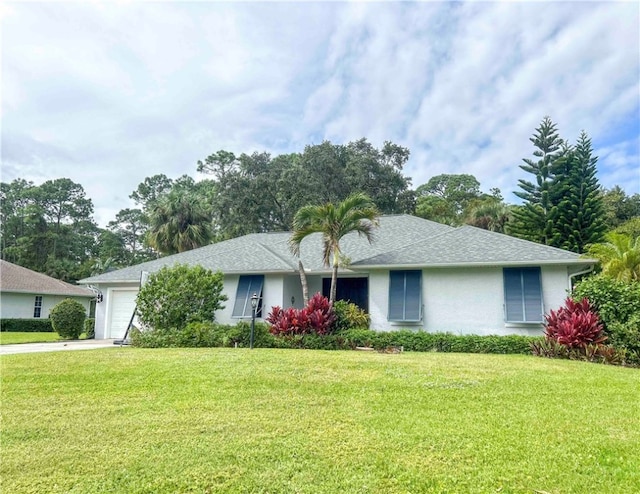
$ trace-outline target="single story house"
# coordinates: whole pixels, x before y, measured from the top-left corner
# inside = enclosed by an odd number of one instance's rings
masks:
[[[96,297],[95,293],[86,287],[74,285],[65,282],[0,259],[0,317],[4,319],[27,319],[48,318],[50,310],[65,298],[70,298],[78,301],[84,306],[88,316],[91,302]]]
[[[541,334],[544,314],[562,305],[570,289],[573,277],[591,271],[597,261],[583,258],[575,253],[468,226],[456,228],[408,215],[382,215],[372,245],[355,233],[344,237],[341,242],[342,253],[349,258],[349,265],[339,270],[337,298],[352,301],[368,312],[371,318],[371,328],[377,330],[409,329],[464,334]],[[85,279],[80,281],[100,291],[105,300],[96,306],[96,338],[122,338],[134,313],[136,296],[144,273],[154,273],[163,267],[177,264],[198,265],[224,274],[224,293],[229,299],[216,315],[216,321],[229,325],[251,317],[251,297],[254,292],[259,296],[258,319],[264,319],[273,306],[302,308],[302,291],[297,259],[291,254],[288,243],[290,232],[251,234]],[[302,241],[300,257],[305,269],[310,296],[319,291],[328,297],[332,271],[322,264],[322,242],[320,234],[315,234]]]

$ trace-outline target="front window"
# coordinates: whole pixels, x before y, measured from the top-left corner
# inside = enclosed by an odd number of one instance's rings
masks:
[[[35,296],[34,313],[33,317],[36,318],[41,318],[42,307],[42,303],[43,297],[41,296]]]
[[[232,317],[237,318],[252,317],[251,298],[255,292],[258,298],[258,304],[256,310],[256,317],[262,317],[262,292],[264,281],[264,275],[241,275],[239,280],[236,297],[233,309]]]
[[[505,318],[507,322],[531,322],[539,323],[543,321],[543,306],[541,276],[541,271],[539,267],[528,267],[524,268],[504,268],[505,314]]]
[[[421,321],[422,310],[421,283],[422,273],[418,270],[410,271],[390,271],[389,298],[389,310],[388,319],[391,321]]]

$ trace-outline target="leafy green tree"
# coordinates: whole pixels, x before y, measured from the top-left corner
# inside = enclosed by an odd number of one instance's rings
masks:
[[[109,256],[114,258],[118,264],[131,265],[146,261],[156,257],[154,253],[144,244],[144,239],[149,228],[149,222],[148,218],[141,209],[135,208],[127,208],[119,211],[116,215],[115,220],[109,222],[107,227],[119,240],[122,247],[121,253],[115,255],[112,251]]]
[[[93,255],[98,229],[92,218],[93,208],[91,200],[87,198],[81,185],[65,178],[48,181],[39,186],[23,180],[16,180],[11,183],[1,185],[2,242],[1,246],[3,258],[30,269],[57,277],[66,281],[74,281],[83,276],[85,263]]]
[[[416,214],[421,217],[441,223],[457,226],[463,223],[467,209],[473,202],[485,197],[480,190],[480,184],[473,175],[465,174],[442,174],[433,177],[426,183],[418,187],[416,191]]]
[[[147,282],[141,288],[137,297],[137,308],[140,320],[146,327],[159,330],[183,329],[189,322],[198,322],[215,321],[215,312],[224,308],[223,302],[228,298],[222,293],[223,287],[223,275],[219,272],[215,273],[200,266],[175,265],[171,267],[165,267],[156,273],[151,274]]]
[[[173,254],[186,251],[209,244],[213,238],[210,206],[204,203],[201,197],[185,189],[177,189],[159,197],[154,203],[149,215],[150,225],[146,240],[150,246],[163,254]]]
[[[144,209],[150,208],[153,202],[154,202],[161,196],[169,192],[173,186],[173,180],[162,174],[158,174],[150,177],[146,177],[143,182],[139,184],[135,191],[132,192],[129,197],[134,200],[136,204],[140,206]]]
[[[329,302],[334,303],[336,298],[337,276],[341,255],[340,240],[349,233],[356,232],[372,243],[374,230],[378,224],[379,211],[369,197],[361,193],[356,193],[351,195],[339,204],[327,203],[321,206],[308,205],[302,208],[296,213],[293,223],[293,232],[289,241],[293,254],[299,255],[302,241],[311,234],[318,233],[322,234],[323,248],[323,260],[326,266],[332,266],[332,277]]]
[[[83,187],[67,178],[59,178],[61,179],[50,180],[45,182],[40,186],[34,189],[35,193],[34,196],[36,202],[41,209],[47,222],[53,225],[57,233],[62,224],[77,223],[84,221],[92,221],[91,216],[93,213],[93,205],[91,200],[87,198]]]
[[[554,180],[550,189],[551,201],[554,205],[549,216],[552,223],[552,233],[549,245],[577,252],[582,253],[587,245],[601,241],[606,228],[604,222],[604,210],[598,181],[596,175],[596,167],[597,157],[593,156],[591,142],[584,130],[579,137],[576,146],[568,149],[565,153],[552,164]]]
[[[10,248],[15,246],[19,238],[24,237],[28,230],[26,222],[31,213],[28,208],[32,203],[30,196],[30,190],[34,187],[33,182],[28,182],[23,179],[17,179],[10,183],[0,183],[0,223],[1,245],[3,256],[6,248]]]
[[[384,141],[382,149],[375,148],[365,138],[346,144],[346,164],[343,174],[348,187],[346,194],[332,198],[332,202],[343,200],[350,194],[354,192],[361,192],[368,196],[381,212],[385,214],[393,214],[413,212],[415,199],[413,192],[408,189],[412,181],[402,174],[403,167],[409,159],[410,153],[408,149],[388,141]]]
[[[337,203],[343,200],[353,192],[362,192],[369,196],[380,208],[383,213],[413,212],[414,206],[414,194],[409,190],[410,180],[402,175],[402,168],[410,155],[407,149],[386,141],[381,149],[377,149],[365,140],[361,139],[345,145],[337,145],[327,141],[317,145],[306,146],[303,152],[279,155],[274,157],[267,153],[242,154],[237,156],[227,151],[219,151],[198,162],[198,171],[214,176],[212,201],[217,238],[228,238],[254,232],[290,230],[296,212],[302,207],[309,204]]]
[[[621,233],[610,232],[605,236],[606,242],[594,244],[590,245],[587,249],[588,255],[599,260],[602,267],[602,274],[617,280],[627,282],[640,282],[640,237],[633,239],[629,236]]]
[[[553,237],[553,226],[552,215],[554,195],[550,193],[554,179],[553,170],[554,162],[563,155],[566,150],[564,142],[560,137],[556,126],[547,115],[530,139],[536,149],[533,154],[535,159],[524,158],[524,164],[519,167],[535,177],[535,182],[519,179],[520,190],[514,193],[524,201],[523,206],[513,210],[514,221],[510,229],[511,233],[521,238],[544,244],[550,245]]]
[[[612,228],[616,228],[625,222],[640,217],[640,194],[637,193],[630,196],[619,186],[617,185],[610,189],[606,189],[601,193],[605,211],[605,220],[607,225]]]
[[[628,235],[633,239],[640,237],[640,216],[637,216],[626,221],[621,224],[614,230],[616,233],[620,233]]]

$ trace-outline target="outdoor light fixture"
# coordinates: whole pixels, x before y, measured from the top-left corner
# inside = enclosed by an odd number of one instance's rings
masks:
[[[103,296],[102,292],[98,291],[98,293],[96,295],[96,303],[100,303],[103,302]]]
[[[258,306],[258,297],[256,293],[254,292],[251,298],[252,316],[251,328],[250,339],[250,349],[253,349],[254,339],[255,323],[257,304]]]

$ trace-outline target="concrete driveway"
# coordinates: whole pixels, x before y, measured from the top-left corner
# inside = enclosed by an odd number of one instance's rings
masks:
[[[119,344],[115,346],[113,338],[106,340],[81,340],[39,343],[28,343],[16,344],[0,345],[0,355],[4,355],[24,353],[45,352],[61,351],[84,350],[103,348],[120,348]]]

